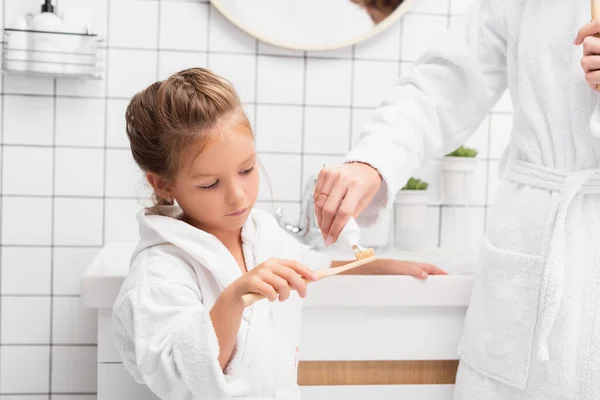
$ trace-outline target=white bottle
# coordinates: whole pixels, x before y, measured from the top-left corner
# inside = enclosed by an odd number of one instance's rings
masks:
[[[90,47],[88,43],[92,38],[84,35],[91,29],[90,25],[90,21],[92,14],[92,10],[83,8],[68,8],[61,12],[64,26],[64,31],[69,34],[64,37],[63,46],[64,44],[65,59],[64,72],[67,74],[75,74],[88,73],[92,71],[96,61],[96,56]]]
[[[29,57],[28,51],[29,49],[29,36],[27,31],[28,27],[26,19],[21,16],[15,18],[11,28],[18,31],[9,31],[8,36],[6,50],[5,54],[6,58],[6,69],[10,71],[27,71],[27,61]]]
[[[54,12],[54,7],[50,0],[46,0],[41,9],[42,12],[34,17],[31,23],[31,29],[38,32],[32,33],[32,50],[30,59],[31,63],[31,69],[37,72],[48,73],[55,73],[59,74],[63,72],[63,56],[61,53],[63,47],[62,43],[63,35],[52,33],[44,33],[47,32],[63,32],[63,22]]]

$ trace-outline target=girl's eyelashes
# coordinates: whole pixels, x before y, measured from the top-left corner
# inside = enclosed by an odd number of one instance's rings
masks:
[[[197,186],[202,189],[208,190],[216,188],[219,182],[219,180],[216,180],[213,184],[209,185],[201,186]],[[240,172],[241,175],[247,175],[254,171],[255,167],[254,164],[253,166],[247,169]]]
[[[242,175],[246,175],[252,172],[255,168],[255,166],[253,166],[241,172]]]
[[[212,184],[207,186],[199,186],[199,188],[208,190],[213,189],[216,187],[219,181],[218,180],[216,181]]]

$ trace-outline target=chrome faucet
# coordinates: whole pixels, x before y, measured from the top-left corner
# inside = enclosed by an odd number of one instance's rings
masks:
[[[317,177],[313,175],[309,177],[305,185],[302,197],[301,213],[298,225],[294,225],[287,222],[283,219],[283,210],[280,205],[275,210],[274,215],[280,226],[299,240],[312,248],[325,248],[321,233],[317,223],[313,195]]]

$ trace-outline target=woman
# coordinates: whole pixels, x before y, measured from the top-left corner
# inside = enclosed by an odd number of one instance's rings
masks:
[[[374,219],[382,205],[393,202],[396,191],[431,157],[439,157],[461,145],[472,133],[507,87],[514,105],[514,122],[510,144],[501,162],[504,178],[495,200],[481,251],[481,272],[477,277],[459,351],[461,358],[454,398],[462,400],[561,399],[600,399],[600,391],[600,213],[600,137],[596,118],[600,115],[597,89],[600,79],[600,39],[593,37],[600,32],[600,22],[590,22],[589,2],[561,0],[479,0],[463,18],[462,24],[416,62],[410,76],[400,80],[374,113],[357,147],[347,155],[345,164],[321,171],[315,191],[316,212],[326,243],[332,243],[351,214],[367,222]]]

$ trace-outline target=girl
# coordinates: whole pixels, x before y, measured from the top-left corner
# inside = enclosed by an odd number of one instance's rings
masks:
[[[133,156],[154,190],[157,205],[139,212],[140,241],[131,261],[130,272],[122,287],[113,311],[114,335],[125,366],[138,382],[146,384],[160,398],[169,400],[246,398],[287,400],[300,398],[296,382],[301,298],[306,296],[306,287],[302,278],[315,279],[313,268],[328,268],[332,263],[288,236],[270,214],[253,209],[259,188],[259,175],[252,131],[235,91],[227,81],[204,69],[195,68],[180,72],[163,82],[155,83],[133,97],[126,114],[127,130]],[[373,263],[360,269],[356,273],[411,274],[420,278],[444,272],[432,266],[395,261]],[[270,301],[261,301],[244,310],[241,296],[253,292],[265,295]]]

